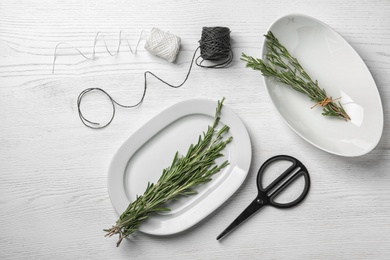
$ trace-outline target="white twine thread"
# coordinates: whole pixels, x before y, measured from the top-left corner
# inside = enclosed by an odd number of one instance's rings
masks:
[[[147,38],[144,48],[152,54],[160,57],[165,59],[170,62],[173,62],[176,58],[180,48],[181,38],[172,34],[168,32],[165,32],[157,28],[153,28],[151,32]]]
[[[124,40],[125,40],[129,49],[132,54],[136,54],[139,44],[143,37],[144,31],[143,29],[140,34],[135,48],[133,52],[133,50],[129,42],[126,38],[123,39],[122,35],[125,33],[121,30],[119,33],[118,47],[117,47],[116,51],[112,53],[108,48],[108,47],[103,34],[101,32],[97,32],[94,40],[92,53],[90,57],[89,57],[85,54],[84,54],[77,48],[65,42],[61,42],[56,45],[54,52],[54,57],[52,67],[52,73],[54,73],[56,60],[57,58],[57,51],[60,45],[66,45],[74,49],[87,60],[91,60],[95,59],[96,47],[97,41],[99,37],[103,38],[104,45],[107,52],[110,56],[116,56],[119,52],[123,40]]]
[[[145,49],[154,55],[161,57],[165,59],[170,62],[173,62],[176,58],[180,48],[181,38],[172,34],[168,32],[165,32],[157,28],[153,28],[146,40]],[[74,49],[82,56],[87,60],[91,60],[95,59],[96,47],[97,42],[99,37],[103,38],[104,45],[107,52],[110,56],[115,56],[119,53],[122,41],[126,41],[127,45],[129,49],[132,54],[136,54],[140,42],[143,38],[144,30],[142,30],[140,34],[136,45],[134,51],[133,50],[128,40],[122,36],[125,33],[121,30],[119,34],[118,46],[115,52],[111,52],[108,47],[103,34],[101,32],[97,32],[94,40],[92,52],[90,56],[88,56],[80,51],[79,49],[65,42],[61,42],[56,45],[54,52],[54,57],[52,67],[52,73],[54,73],[56,60],[57,60],[57,54],[59,46],[64,45]]]

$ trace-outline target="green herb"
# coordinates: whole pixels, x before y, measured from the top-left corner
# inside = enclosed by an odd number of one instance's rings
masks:
[[[266,60],[257,59],[246,55],[243,52],[241,60],[247,62],[246,67],[261,71],[264,76],[274,77],[280,82],[290,85],[294,89],[305,94],[314,102],[316,103],[312,108],[318,105],[323,106],[323,111],[322,115],[341,118],[347,121],[351,119],[350,118],[342,106],[340,102],[333,102],[338,99],[332,99],[332,97],[328,97],[325,90],[320,88],[317,81],[313,81],[309,75],[304,70],[296,58],[292,56],[273,34],[270,30],[265,36],[266,38],[266,44],[268,51],[266,55]]]
[[[185,156],[181,156],[176,152],[171,166],[164,169],[160,178],[155,184],[149,183],[143,195],[137,197],[135,201],[129,204],[128,208],[123,212],[114,226],[103,231],[109,232],[105,236],[112,236],[119,233],[119,240],[116,242],[118,247],[122,240],[137,230],[143,220],[147,219],[151,214],[171,210],[164,206],[165,203],[180,196],[186,196],[198,193],[193,187],[210,181],[213,175],[229,164],[226,160],[218,166],[215,162],[216,159],[223,156],[221,152],[232,139],[232,137],[224,138],[223,135],[230,130],[226,124],[220,130],[216,130],[220,120],[220,114],[225,97],[222,101],[218,101],[214,120],[212,126],[208,126],[207,132],[200,135],[197,144],[191,144]]]

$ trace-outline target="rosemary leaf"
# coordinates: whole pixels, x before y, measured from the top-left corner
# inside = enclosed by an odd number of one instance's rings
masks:
[[[164,206],[165,203],[180,196],[188,196],[198,193],[194,188],[197,186],[211,181],[211,177],[229,164],[229,162],[225,161],[219,165],[215,164],[215,160],[223,156],[222,151],[232,139],[232,137],[224,138],[224,135],[229,131],[229,127],[225,125],[218,130],[216,129],[220,120],[220,114],[225,97],[218,102],[213,123],[199,138],[196,144],[191,144],[185,156],[180,156],[178,152],[175,154],[171,165],[163,170],[159,180],[155,183],[148,183],[147,187],[143,195],[137,196],[136,200],[129,204],[127,208],[121,215],[114,226],[108,229],[104,229],[106,236],[120,235],[116,245],[119,246],[122,240],[137,231],[142,221],[148,218],[152,213],[165,212],[171,210]]]
[[[317,81],[313,81],[306,71],[303,68],[296,58],[292,56],[273,34],[270,30],[265,36],[268,52],[265,60],[254,58],[243,53],[241,60],[246,61],[246,67],[261,71],[262,75],[268,77],[272,77],[285,84],[290,86],[297,91],[307,95],[315,104],[312,108],[318,105],[322,106],[323,110],[322,115],[340,118],[346,121],[350,120],[349,116],[345,111],[340,102],[333,102],[336,100],[341,98],[332,99],[332,97],[328,97],[325,90],[320,88]]]

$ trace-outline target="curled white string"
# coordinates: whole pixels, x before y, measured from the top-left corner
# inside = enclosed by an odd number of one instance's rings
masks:
[[[97,43],[99,36],[103,39],[104,45],[107,52],[110,56],[115,56],[119,53],[121,45],[123,40],[125,40],[129,49],[132,54],[136,54],[140,42],[143,38],[144,30],[141,31],[136,45],[134,51],[133,50],[127,38],[123,38],[122,35],[124,33],[122,29],[119,33],[118,45],[116,50],[115,52],[111,52],[108,47],[103,34],[101,32],[97,32],[94,40],[92,53],[90,57],[89,57],[83,53],[77,48],[65,42],[61,42],[56,45],[54,52],[54,57],[52,67],[52,73],[54,73],[56,60],[57,58],[57,51],[60,45],[65,45],[72,48],[78,52],[81,56],[88,60],[92,60],[95,58],[96,48]]]

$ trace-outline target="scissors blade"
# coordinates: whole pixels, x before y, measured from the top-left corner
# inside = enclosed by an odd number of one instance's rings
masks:
[[[265,204],[264,205],[263,201],[259,200],[256,198],[237,218],[215,239],[219,240],[229,233],[238,226],[246,220],[256,212],[262,208]]]

